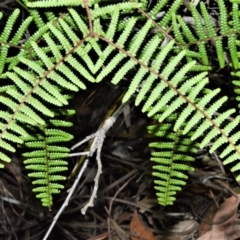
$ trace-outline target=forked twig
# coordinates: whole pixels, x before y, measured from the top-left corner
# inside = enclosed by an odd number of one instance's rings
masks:
[[[48,237],[57,221],[63,211],[68,204],[71,197],[81,177],[86,168],[88,163],[88,159],[86,159],[86,160],[83,165],[83,166],[79,172],[79,173],[75,181],[74,182],[73,186],[68,190],[69,192],[67,197],[59,210],[56,215],[53,219],[52,223],[49,228],[44,237],[43,240],[47,240]]]
[[[87,152],[78,153],[70,154],[70,156],[77,155],[87,155],[87,158],[84,163],[73,185],[68,191],[69,192],[67,197],[56,215],[53,219],[52,223],[44,237],[43,240],[46,240],[51,232],[59,217],[65,208],[68,204],[71,197],[81,177],[87,166],[88,162],[88,158],[92,156],[97,151],[96,159],[97,161],[98,168],[94,181],[94,186],[92,194],[88,202],[81,210],[82,214],[85,214],[88,208],[93,206],[94,198],[96,198],[99,183],[99,179],[102,172],[102,165],[100,155],[101,157],[101,152],[104,140],[106,136],[106,132],[111,128],[122,111],[125,105],[126,104],[122,104],[119,108],[112,116],[106,119],[102,127],[95,133],[88,136],[83,140],[72,147],[71,150],[72,150],[93,138],[95,138],[94,139],[89,151]]]

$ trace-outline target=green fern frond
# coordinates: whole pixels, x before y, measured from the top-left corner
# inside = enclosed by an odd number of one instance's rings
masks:
[[[209,61],[207,53],[206,43],[211,39],[212,42],[215,46],[219,64],[222,69],[225,65],[224,52],[222,41],[224,38],[228,38],[228,45],[233,67],[238,70],[238,60],[236,44],[236,34],[239,28],[238,5],[233,3],[232,8],[232,28],[227,17],[226,7],[223,0],[218,0],[219,11],[220,19],[220,32],[223,36],[218,36],[216,31],[213,26],[212,20],[203,2],[200,3],[201,15],[195,6],[191,3],[189,4],[194,21],[194,25],[198,38],[194,37],[194,32],[190,29],[184,21],[182,17],[178,16],[176,22],[176,18],[173,14],[172,24],[173,24],[174,35],[176,39],[183,48],[190,48],[185,45],[197,45],[200,54],[202,59],[202,64],[205,66],[209,66]],[[188,62],[196,58],[195,58],[189,58]],[[197,55],[195,57],[199,59]]]
[[[168,123],[157,125],[149,126],[148,129],[149,133],[159,137],[159,142],[150,143],[149,146],[155,150],[152,154],[151,161],[153,161],[153,176],[158,180],[154,180],[156,192],[158,199],[159,204],[164,206],[168,205],[172,205],[175,200],[176,191],[180,191],[182,186],[186,184],[187,179],[187,175],[182,172],[187,171],[193,171],[194,169],[190,166],[185,163],[189,162],[194,161],[194,156],[197,152],[197,144],[193,144],[193,143],[190,139],[191,134],[186,135],[182,135],[181,131],[179,130],[176,132],[173,131],[173,124],[170,122],[173,121],[173,115],[171,116],[172,120]],[[176,115],[175,118],[176,121]]]
[[[73,137],[61,129],[72,124],[56,119],[61,113],[61,107],[68,104],[69,97],[68,93],[86,89],[87,82],[99,82],[109,78],[113,84],[121,84],[130,86],[123,99],[124,103],[134,96],[136,105],[142,104],[142,111],[152,118],[165,123],[159,126],[150,126],[148,130],[163,141],[149,144],[157,151],[152,153],[154,175],[160,179],[155,182],[160,205],[173,204],[176,193],[186,181],[186,172],[193,169],[183,162],[192,161],[197,148],[212,144],[210,152],[218,150],[225,164],[240,160],[240,133],[237,128],[240,117],[233,118],[235,110],[229,109],[219,115],[215,114],[226,103],[227,97],[219,97],[219,89],[207,90],[208,79],[206,71],[211,69],[211,60],[208,55],[209,39],[215,47],[220,68],[224,67],[225,61],[224,54],[229,53],[234,76],[239,77],[239,59],[237,33],[240,27],[238,4],[234,2],[229,15],[223,0],[218,0],[220,27],[220,35],[212,23],[212,19],[205,5],[201,1],[199,7],[189,4],[189,8],[194,21],[194,26],[190,27],[183,17],[176,16],[183,0],[150,2],[149,6],[151,10],[146,14],[139,14],[143,8],[147,13],[148,0],[141,0],[128,2],[119,0],[114,2],[98,0],[45,0],[39,1],[22,0],[28,8],[67,6],[71,8],[59,15],[49,11],[40,14],[36,9],[30,11],[31,17],[24,21],[16,34],[11,33],[19,13],[18,9],[10,16],[0,36],[1,45],[0,58],[0,78],[9,80],[8,86],[3,85],[0,89],[0,104],[4,107],[0,114],[0,160],[9,162],[10,158],[5,155],[5,150],[15,152],[15,144],[21,145],[25,140],[25,146],[33,150],[24,154],[26,167],[32,171],[29,176],[36,179],[33,183],[39,186],[34,189],[44,206],[52,206],[52,194],[58,193],[63,186],[56,181],[65,179],[56,173],[66,170],[66,163],[65,159],[70,150],[56,144],[64,144]],[[33,18],[38,30],[27,40],[22,38]],[[18,45],[22,48],[15,54],[8,56],[8,51],[10,44]],[[85,8],[88,3],[87,14],[82,14],[80,6]],[[236,90],[239,94],[240,81],[235,80]],[[233,172],[240,168],[238,163],[232,168]],[[57,106],[59,110],[51,110],[51,105]],[[174,40],[169,40],[173,29]],[[225,37],[227,46],[222,45]],[[165,8],[167,13],[159,14]],[[156,32],[162,29],[165,34]],[[35,132],[31,136],[28,132]]]
[[[32,171],[27,176],[37,180],[33,180],[32,184],[38,186],[33,188],[33,192],[37,193],[36,197],[41,199],[43,206],[51,208],[52,204],[52,195],[59,193],[62,188],[63,190],[63,185],[55,182],[60,181],[67,179],[65,177],[59,174],[59,173],[67,170],[67,162],[64,158],[68,157],[70,150],[69,148],[52,145],[70,141],[73,137],[73,136],[61,130],[52,128],[53,126],[62,127],[68,127],[72,125],[70,122],[59,120],[51,120],[46,127],[40,127],[43,133],[30,136],[23,138],[25,146],[32,149],[39,149],[29,152],[22,154],[25,158],[24,163],[27,169]]]
[[[191,137],[192,141],[198,139],[202,133],[211,129],[212,136],[221,136],[222,145],[225,141],[234,153],[240,160],[240,150],[235,144],[230,135],[226,134],[224,129],[224,125],[229,117],[233,114],[232,110],[217,117],[213,114],[226,102],[227,98],[225,97],[217,99],[219,89],[211,91],[205,92],[206,85],[208,84],[208,79],[206,78],[207,72],[204,72],[191,77],[190,76],[191,69],[195,66],[196,62],[192,61],[181,66],[180,62],[184,62],[186,55],[186,50],[182,50],[175,57],[171,57],[165,67],[158,66],[158,71],[149,66],[148,58],[141,58],[148,52],[151,57],[153,53],[157,56],[159,49],[155,47],[158,45],[152,44],[155,49],[146,49],[142,47],[142,51],[138,51],[151,27],[151,22],[147,20],[147,23],[139,30],[137,34],[131,38],[137,41],[129,41],[130,43],[126,49],[122,49],[113,43],[112,46],[117,47],[120,51],[109,63],[97,77],[97,82],[115,69],[123,58],[129,58],[113,76],[112,81],[115,84],[122,80],[126,74],[134,69],[135,73],[126,96],[123,101],[127,101],[139,86],[140,91],[136,98],[138,103],[144,100],[143,112],[148,112],[149,117],[160,114],[158,121],[163,122],[172,114],[182,108],[181,114],[179,116],[174,127],[174,131],[178,131],[184,124],[183,134],[187,134],[194,129],[197,124],[201,127]],[[150,80],[147,88],[148,96],[145,96],[141,90],[145,84],[149,76]],[[212,138],[207,137],[201,142],[200,147],[202,148],[212,140]],[[174,50],[173,43],[169,43],[165,48],[166,53]],[[163,113],[162,110],[165,106],[169,106]],[[154,38],[149,42],[159,41]],[[164,59],[157,59],[162,63]],[[156,75],[152,78],[148,75]]]
[[[22,122],[32,125],[42,125],[46,124],[42,117],[42,114],[49,117],[53,117],[54,116],[53,112],[46,107],[42,102],[46,102],[58,106],[66,105],[68,103],[65,94],[62,94],[62,89],[68,89],[72,91],[77,91],[79,87],[81,88],[85,88],[85,86],[70,68],[72,67],[83,75],[90,81],[94,81],[93,77],[85,71],[81,64],[76,61],[74,57],[69,54],[66,62],[68,62],[70,66],[66,66],[63,62],[64,59],[63,50],[67,51],[71,51],[71,45],[62,33],[63,31],[67,31],[66,35],[71,35],[75,45],[78,44],[78,38],[72,34],[71,27],[64,23],[64,20],[60,20],[60,25],[55,25],[55,27],[49,23],[47,29],[38,32],[37,39],[50,28],[51,33],[46,33],[43,37],[48,48],[48,53],[46,53],[46,48],[42,47],[40,48],[36,42],[31,39],[30,45],[34,53],[29,56],[29,52],[26,50],[18,55],[18,60],[12,66],[14,71],[8,71],[6,75],[15,85],[15,87],[7,89],[4,96],[0,96],[0,103],[6,106],[9,110],[4,114],[8,117],[2,125],[0,136],[1,148],[10,151],[15,151],[14,145],[9,142],[22,143],[21,137],[26,135],[13,134],[8,131],[17,125],[19,129]],[[51,40],[54,35],[62,40],[59,41],[63,47],[62,49]],[[1,154],[2,158],[1,160],[10,162],[10,158],[7,158],[3,152]],[[79,51],[82,49],[78,49],[78,54],[84,54],[84,51]],[[58,26],[62,26],[61,33],[58,29]],[[58,71],[53,71],[55,67]],[[65,81],[66,77],[70,81]],[[70,12],[74,14],[74,10]],[[5,39],[6,37],[6,33],[4,33]],[[73,44],[72,49],[75,49]]]

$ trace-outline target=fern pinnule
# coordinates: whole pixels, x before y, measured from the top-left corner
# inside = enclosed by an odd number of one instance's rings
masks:
[[[159,26],[165,28],[167,27],[172,18],[172,15],[176,13],[179,7],[181,6],[182,2],[181,0],[175,0],[172,4],[171,2],[171,6],[167,12],[166,12],[164,16],[158,23]]]
[[[111,17],[111,21],[108,29],[107,30],[106,35],[105,33],[105,37],[111,41],[113,41],[113,37],[114,37],[116,30],[117,32],[117,27],[118,25],[120,12],[118,8],[116,8]]]
[[[141,3],[133,2],[120,2],[122,3],[118,3],[110,5],[110,4],[106,6],[100,7],[93,9],[91,9],[91,17],[94,19],[99,17],[103,17],[109,14],[112,14],[115,10],[119,8],[121,11],[125,13],[133,11],[133,9],[136,9],[142,6],[142,4]]]
[[[166,6],[169,0],[164,0],[157,2],[155,6],[148,12],[150,13],[148,13],[151,18],[155,20],[157,18],[157,14],[161,11],[164,6]]]
[[[237,48],[237,39],[236,35],[239,30],[240,28],[239,10],[239,4],[233,3],[232,6],[232,28],[233,30],[236,34],[231,34],[229,37],[229,49],[232,60],[232,64],[235,69],[239,69],[239,60]]]
[[[40,1],[35,1],[27,2],[27,7],[32,8],[45,8],[52,7],[71,6],[77,6],[81,5],[83,8],[85,5],[85,1],[83,0],[60,0],[56,1],[52,0],[42,0]],[[96,0],[88,0],[87,2],[90,7],[93,3],[96,3]]]
[[[208,35],[208,37],[212,38],[212,41],[215,41],[216,46],[216,50],[218,58],[220,68],[223,68],[225,64],[224,55],[223,47],[222,43],[222,39],[221,38],[217,38],[217,34],[215,30],[214,29],[211,19],[211,18],[208,12],[204,3],[202,1],[200,4],[201,11],[204,21],[204,23],[206,27]]]
[[[170,41],[165,47],[161,49],[152,63],[151,68],[152,69],[157,72],[159,71],[162,64],[167,55],[171,50],[174,45],[174,41]],[[151,74],[145,79],[143,84],[137,96],[136,95],[135,105],[138,106],[142,101],[145,97],[147,93],[150,89],[154,81],[159,77],[155,76],[157,75]]]
[[[148,0],[140,0],[140,2],[142,5],[141,6],[141,10],[142,8],[145,12],[146,11],[149,3]]]
[[[156,36],[157,37],[154,37],[147,43],[145,48],[143,48],[143,50],[140,56],[140,61],[147,65],[148,65],[149,62],[153,54],[156,50],[161,40]],[[148,71],[148,70],[144,68],[140,68],[133,78],[131,83],[127,92],[124,96],[122,100],[122,102],[127,102],[137,89],[141,82],[143,78],[146,74]],[[113,81],[116,79],[114,78],[112,81]]]
[[[207,36],[204,31],[202,27],[202,19],[199,14],[195,7],[191,2],[189,5],[191,10],[194,21],[194,25],[196,29],[196,33],[198,34],[199,40],[202,40],[207,39]],[[201,54],[202,60],[202,64],[205,65],[209,65],[209,63],[207,55],[206,47],[204,42],[200,42],[198,45],[200,56]]]
[[[235,88],[234,87],[234,91],[236,94],[236,99],[239,103],[240,99],[240,81],[239,79],[237,80],[235,79],[231,82],[233,83]],[[230,75],[240,77],[240,71],[235,71],[230,73],[232,74]],[[240,104],[238,104],[239,109],[240,108]]]
[[[10,35],[11,37],[13,31],[12,31],[15,26],[20,13],[20,9],[15,9],[15,11],[9,16],[4,28],[3,29],[0,36],[0,77],[7,70],[8,66],[9,63],[13,61],[14,57],[13,56],[9,57],[8,54],[10,47],[10,46],[17,49],[19,41],[22,40],[23,35],[25,34],[28,27],[32,21],[32,17],[30,17],[26,18],[20,26],[14,36],[10,38]],[[0,19],[3,17],[2,13],[0,13]]]

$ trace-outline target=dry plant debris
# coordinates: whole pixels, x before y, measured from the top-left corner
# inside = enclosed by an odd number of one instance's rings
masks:
[[[156,240],[155,236],[154,235],[146,226],[143,222],[143,221],[137,213],[135,212],[132,219],[130,226],[131,235],[132,234],[136,235],[139,237],[131,236],[131,240],[147,239],[148,240]]]
[[[239,194],[237,199],[235,196],[229,197],[231,198],[226,199],[224,203],[222,203],[215,216],[214,217],[213,222],[223,222],[221,223],[212,225],[212,229],[197,239],[198,240],[230,240],[228,239],[234,240],[240,238],[240,220],[237,215],[237,209],[239,204],[239,200],[240,194]]]

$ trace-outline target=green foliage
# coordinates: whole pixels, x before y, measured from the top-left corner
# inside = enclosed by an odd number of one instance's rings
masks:
[[[52,145],[56,143],[66,142],[72,139],[73,136],[63,131],[58,129],[58,128],[63,127],[68,127],[72,125],[70,122],[68,122],[57,120],[50,120],[48,124],[39,128],[39,133],[23,138],[25,146],[35,150],[22,155],[27,159],[23,161],[27,168],[33,172],[28,174],[28,176],[35,179],[32,183],[33,185],[37,185],[37,187],[33,188],[33,192],[39,193],[35,196],[41,199],[42,205],[47,207],[51,207],[52,203],[52,195],[61,192],[59,191],[65,187],[61,184],[57,183],[57,181],[64,180],[67,178],[57,173],[67,170],[67,161],[63,160],[63,158],[67,158],[69,155],[70,149],[65,147]],[[50,127],[59,127],[56,129],[53,129]]]
[[[61,109],[68,104],[69,94],[86,89],[88,82],[98,82],[110,79],[113,84],[118,84],[128,88],[122,102],[126,102],[134,96],[136,106],[140,106],[147,116],[162,123],[148,127],[149,133],[158,137],[160,141],[149,144],[154,150],[151,159],[153,163],[153,175],[159,179],[154,181],[159,203],[163,205],[173,204],[176,192],[186,183],[187,175],[182,172],[193,170],[189,163],[194,160],[194,155],[198,149],[210,145],[210,152],[218,151],[225,164],[236,161],[231,171],[239,170],[240,150],[239,144],[240,134],[238,130],[239,117],[234,109],[221,109],[228,97],[221,96],[220,89],[208,89],[208,73],[213,67],[209,52],[210,40],[216,53],[219,69],[228,66],[236,79],[232,80],[236,94],[240,92],[239,72],[238,34],[240,25],[238,1],[231,1],[231,14],[228,14],[226,3],[222,0],[218,0],[219,14],[219,26],[215,23],[203,2],[196,7],[191,2],[188,7],[193,20],[194,28],[179,14],[183,11],[182,0],[149,2],[145,0],[133,1],[87,0],[66,0],[62,1],[44,0],[39,1],[21,0],[31,16],[24,21],[14,36],[11,29],[17,25],[19,10],[15,10],[6,23],[0,36],[1,49],[0,54],[0,77],[9,83],[0,87],[1,121],[0,125],[1,167],[10,160],[6,151],[15,152],[16,144],[34,148],[31,152],[24,154],[26,167],[32,171],[29,176],[36,179],[32,183],[39,185],[34,189],[44,206],[50,207],[52,203],[52,194],[59,192],[64,186],[56,181],[65,179],[63,175],[54,174],[66,170],[66,161],[62,159],[68,156],[69,149],[58,145],[71,139],[70,135],[60,129],[70,124],[56,120],[58,113],[52,107]],[[35,30],[28,39],[22,39],[28,28],[33,25]],[[11,46],[21,50],[9,56],[8,51]],[[224,55],[229,55],[229,65]],[[49,7],[56,7],[54,14]],[[159,11],[166,13],[159,18]],[[57,13],[57,7],[61,7],[61,13]],[[240,100],[239,95],[235,99]],[[240,180],[240,174],[236,179]]]
[[[177,117],[176,115],[171,115],[167,120],[165,124],[156,125],[152,125],[148,127],[148,132],[158,137],[163,141],[150,143],[150,147],[155,149],[152,153],[151,161],[153,161],[153,175],[158,179],[154,181],[157,193],[158,201],[162,206],[171,205],[176,200],[175,196],[177,191],[181,190],[181,186],[186,184],[187,175],[182,172],[187,171],[191,171],[195,170],[190,166],[186,163],[194,161],[194,156],[197,152],[198,144],[193,142],[190,138],[192,134],[192,131],[185,135],[182,134],[182,129],[175,132],[173,130],[173,121],[176,121]]]

